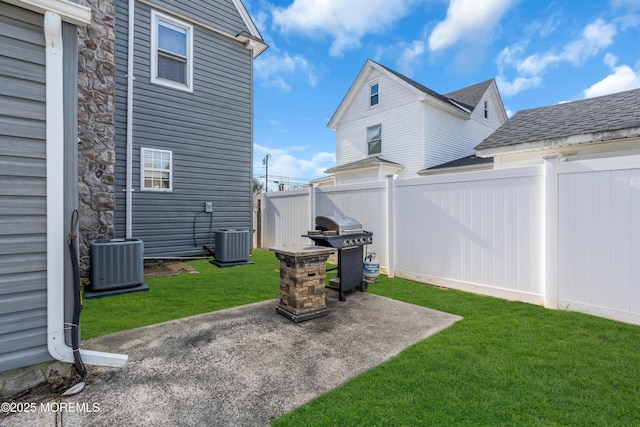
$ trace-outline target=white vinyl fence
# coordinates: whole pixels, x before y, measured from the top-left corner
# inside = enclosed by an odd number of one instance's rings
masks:
[[[640,311],[640,161],[638,157],[623,157],[615,159],[599,159],[588,162],[562,163],[559,172],[559,219],[558,262],[558,306],[565,309],[583,311],[632,323],[639,323]]]
[[[359,220],[365,230],[373,232],[374,243],[365,250],[376,253],[383,273],[433,284],[558,308],[585,312],[640,325],[640,156],[562,162],[555,157],[545,158],[544,165],[507,169],[451,174],[344,186],[322,187],[263,194],[263,247],[310,245],[310,240],[300,236],[313,228],[315,215],[346,215]]]

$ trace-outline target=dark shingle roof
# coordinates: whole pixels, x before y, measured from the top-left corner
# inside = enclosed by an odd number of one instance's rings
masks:
[[[403,168],[404,166],[400,164],[386,160],[378,156],[373,156],[375,157],[370,157],[353,162],[334,167],[326,170],[325,173],[332,173],[344,171],[357,169],[366,167],[370,167],[384,165],[393,166]]]
[[[544,141],[553,142],[545,145],[558,145],[560,141],[552,141],[575,135],[581,135],[608,132],[631,128],[640,127],[640,89],[628,91],[588,99],[532,109],[519,111],[492,134],[475,147],[478,150],[501,147],[524,143],[530,143]]]
[[[380,66],[420,91],[438,99],[446,103],[450,104],[452,100],[463,107],[470,111],[473,111],[491,83],[494,79],[490,79],[486,81],[443,95],[415,81],[404,75],[381,64],[375,63]]]
[[[454,91],[444,95],[446,97],[464,105],[469,106],[472,111],[478,104],[494,79],[490,79],[471,86]]]
[[[434,170],[448,168],[467,166],[477,165],[489,163],[493,163],[493,157],[482,158],[475,155],[472,155],[461,158],[445,163],[438,165],[425,169],[426,170]]]
[[[448,99],[442,95],[436,92],[400,73],[381,64],[377,64],[379,65],[404,81],[418,89],[420,91],[448,103]]]

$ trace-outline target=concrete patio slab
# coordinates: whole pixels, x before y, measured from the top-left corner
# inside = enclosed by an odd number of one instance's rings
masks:
[[[297,324],[276,313],[277,299],[145,327],[84,341],[83,348],[129,354],[129,361],[124,368],[94,368],[88,377],[85,390],[78,395],[58,400],[44,412],[39,405],[35,412],[15,414],[0,419],[0,425],[67,426],[164,426],[187,425],[243,426],[267,426],[273,420],[310,400],[339,386],[351,378],[397,354],[407,347],[451,325],[461,317],[367,293],[350,292],[346,302],[339,302],[336,291],[327,290],[328,315]]]

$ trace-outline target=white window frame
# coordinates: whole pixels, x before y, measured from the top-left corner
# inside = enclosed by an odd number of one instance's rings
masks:
[[[490,100],[486,99],[484,101],[484,118],[488,120],[489,120],[489,101]]]
[[[151,70],[150,79],[151,83],[173,88],[193,93],[193,26],[184,22],[178,20],[170,16],[151,10]],[[186,64],[187,68],[186,73],[186,82],[183,83],[164,78],[158,77],[158,31],[159,21],[163,21],[168,24],[177,27],[186,31],[187,35],[187,49]]]
[[[380,88],[379,81],[374,81],[369,84],[369,108],[376,108],[380,103]],[[377,91],[375,95],[371,93],[373,86],[377,86]],[[374,105],[372,102],[373,102],[374,95],[375,96],[377,97],[377,101]]]
[[[374,156],[382,154],[382,126],[381,124],[377,124],[372,126],[367,127],[367,133],[366,137],[367,141],[367,156]],[[377,127],[381,128],[380,129],[380,135],[378,139],[369,140],[369,130]],[[380,147],[380,151],[375,153],[371,153],[371,144],[375,142],[378,142]]]
[[[158,149],[146,147],[141,147],[140,154],[140,187],[141,191],[158,192],[173,192],[173,167],[174,169],[172,151],[168,150]],[[156,172],[167,172],[166,169],[149,168],[145,167],[145,152],[154,152],[158,153],[169,154],[169,188],[163,188],[145,187],[145,171]]]

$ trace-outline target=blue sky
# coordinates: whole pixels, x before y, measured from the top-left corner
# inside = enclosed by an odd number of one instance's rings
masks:
[[[245,5],[270,48],[256,59],[254,65],[255,92],[254,97],[254,175],[264,181],[263,159],[269,153],[269,178],[295,184],[326,175],[323,171],[335,165],[335,132],[325,127],[368,58],[393,69],[440,93],[446,93],[495,77],[507,112],[512,114],[520,110],[586,98],[640,87],[640,0],[293,0],[244,0]]]

